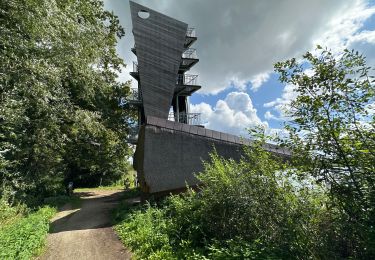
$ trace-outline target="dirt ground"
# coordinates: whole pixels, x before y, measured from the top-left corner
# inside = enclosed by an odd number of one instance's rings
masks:
[[[63,259],[82,259],[99,260],[103,259],[107,260],[114,259],[131,259],[131,254],[123,245],[114,232],[110,223],[110,212],[116,205],[119,201],[121,196],[121,191],[102,191],[96,190],[94,191],[77,193],[83,199],[80,208],[72,209],[69,205],[62,209],[52,220],[52,228],[50,233],[47,238],[47,250],[37,259],[52,259],[56,260]]]

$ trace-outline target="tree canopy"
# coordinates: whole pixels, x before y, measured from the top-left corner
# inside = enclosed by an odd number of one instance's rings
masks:
[[[117,74],[125,64],[116,53],[116,45],[118,38],[124,36],[124,30],[114,14],[104,10],[102,1],[96,0],[85,0],[81,1],[67,0],[8,0],[0,3],[0,142],[0,184],[2,196],[12,194],[18,198],[23,199],[55,193],[63,189],[64,181],[71,180],[88,184],[96,184],[104,174],[104,181],[121,174],[126,170],[126,159],[129,152],[125,139],[129,117],[119,105],[120,98],[126,96],[129,86],[116,81]]]
[[[329,189],[329,193],[332,198],[329,207],[334,207],[343,213],[340,218],[333,244],[338,245],[337,241],[342,241],[341,248],[335,248],[342,253],[342,257],[374,257],[375,253],[375,137],[375,92],[374,79],[371,68],[366,65],[365,57],[356,51],[345,50],[339,55],[334,55],[328,50],[318,46],[318,54],[306,53],[301,60],[292,59],[275,64],[275,69],[280,75],[281,82],[293,85],[297,97],[286,110],[292,121],[287,124],[290,135],[286,143],[294,151],[294,166],[300,169],[302,174],[314,177],[316,181],[325,183]]]

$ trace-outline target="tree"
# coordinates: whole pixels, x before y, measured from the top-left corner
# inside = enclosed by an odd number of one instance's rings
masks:
[[[128,84],[121,84],[116,81],[117,73],[125,65],[116,53],[116,40],[124,35],[124,31],[115,15],[103,9],[103,3],[98,0],[86,0],[80,1],[68,0],[10,0],[0,2],[0,57],[1,61],[0,72],[0,183],[3,195],[8,191],[16,192],[16,196],[20,199],[52,194],[62,189],[64,180],[78,176],[88,179],[101,173],[105,170],[108,176],[117,175],[123,171],[129,148],[124,142],[127,129],[128,116],[119,105],[120,98],[125,97],[129,89]]]
[[[342,257],[374,257],[375,253],[375,116],[373,108],[375,101],[375,90],[373,78],[370,74],[370,68],[366,64],[364,56],[354,51],[346,50],[339,55],[334,55],[329,51],[318,46],[319,54],[306,53],[301,61],[293,59],[277,63],[274,68],[280,75],[281,82],[295,86],[294,90],[298,97],[292,101],[286,113],[293,119],[287,124],[287,128],[290,132],[290,139],[286,142],[294,152],[295,164],[303,173],[314,177],[320,182],[324,182],[330,188],[331,206],[336,207],[343,213],[333,239],[341,243],[336,243]],[[307,67],[310,73],[305,72]]]

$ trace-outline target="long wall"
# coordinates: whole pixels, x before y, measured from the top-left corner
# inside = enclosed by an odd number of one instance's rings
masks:
[[[187,183],[190,187],[199,183],[195,175],[203,170],[203,166],[202,161],[207,161],[209,158],[209,153],[213,151],[213,146],[217,150],[218,154],[226,158],[231,158],[235,160],[239,160],[242,153],[242,146],[251,144],[251,140],[242,139],[236,136],[226,134],[196,126],[188,125],[153,117],[147,117],[147,124],[142,126],[139,135],[137,147],[134,160],[134,165],[137,171],[142,191],[150,194],[171,191],[185,188]],[[268,145],[265,149],[283,156],[288,156],[288,151],[273,145]]]

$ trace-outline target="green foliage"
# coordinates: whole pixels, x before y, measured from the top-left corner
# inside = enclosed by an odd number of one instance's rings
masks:
[[[369,74],[370,68],[366,66],[364,57],[353,51],[347,51],[336,57],[326,49],[316,56],[308,52],[300,63],[295,59],[275,64],[275,68],[282,82],[294,85],[297,97],[285,111],[293,119],[285,126],[290,133],[289,139],[279,141],[291,149],[293,158],[287,163],[262,149],[265,141],[264,132],[255,129],[252,133],[256,140],[255,144],[247,149],[245,157],[239,162],[222,159],[215,153],[211,155],[211,162],[205,164],[205,170],[198,175],[201,185],[199,192],[190,191],[183,195],[169,197],[161,204],[133,210],[127,209],[118,212],[117,219],[124,219],[117,226],[120,237],[142,259],[160,259],[159,254],[165,259],[369,259],[375,258],[375,148],[375,115],[371,108],[375,103],[375,90],[373,77]]]
[[[314,177],[317,181],[325,183],[330,189],[330,208],[336,208],[340,214],[334,221],[334,231],[328,235],[329,244],[344,258],[350,257],[368,259],[375,257],[375,141],[375,113],[370,109],[375,103],[375,94],[374,77],[370,75],[370,67],[366,66],[365,58],[357,52],[345,50],[340,56],[334,55],[328,50],[324,50],[318,45],[319,54],[305,53],[303,61],[299,62],[295,59],[277,63],[274,68],[280,73],[281,82],[294,85],[297,98],[292,102],[287,112],[293,121],[286,126],[290,133],[290,138],[284,142],[294,151],[294,166],[299,169],[304,175]],[[303,68],[309,67],[311,73],[307,74]]]
[[[56,210],[53,208],[47,206],[40,209],[34,213],[30,214],[26,217],[20,218],[16,221],[0,229],[0,259],[29,259],[36,255],[44,247],[45,239],[49,229],[49,219],[55,214]]]
[[[57,208],[69,203],[74,207],[77,207],[81,201],[78,197],[72,196],[57,196],[53,197],[44,198],[44,206],[36,209],[27,208],[25,204],[19,204],[11,206],[5,199],[0,200],[0,259],[29,259],[39,254],[44,246],[46,236],[49,230],[49,220],[56,212]]]
[[[324,205],[327,199],[323,188],[306,180],[296,185],[297,181],[295,172],[287,169],[287,165],[278,158],[262,149],[263,142],[260,142],[246,150],[246,156],[239,162],[224,159],[215,154],[211,154],[211,162],[205,164],[205,170],[197,176],[202,184],[199,192],[190,191],[184,195],[168,197],[160,206],[152,206],[148,205],[144,208],[133,211],[126,209],[122,211],[123,220],[117,225],[116,230],[123,241],[140,259],[157,259],[158,254],[162,254],[166,259],[259,259],[265,258],[300,259],[317,258],[324,246],[320,241],[325,230],[320,230],[320,225],[326,224],[321,217],[326,214],[327,209]]]
[[[124,36],[124,31],[115,15],[103,9],[103,3],[98,0],[68,1],[64,0],[10,0],[0,2],[0,57],[1,61],[0,72],[0,196],[25,201],[29,204],[37,204],[43,196],[54,196],[64,192],[64,182],[74,180],[76,184],[89,185],[107,184],[122,175],[127,166],[126,158],[130,150],[124,141],[130,116],[119,106],[120,97],[125,97],[128,91],[128,84],[120,84],[116,81],[117,73],[124,65],[122,60],[117,56],[115,47],[118,38]]]
[[[44,198],[43,202],[45,202],[43,204],[50,207],[59,208],[63,206],[68,203],[74,208],[75,208],[79,207],[82,201],[81,201],[80,197],[77,196],[73,194],[72,196],[63,195],[51,197]]]
[[[124,243],[133,249],[133,252],[141,259],[161,259],[163,258],[154,257],[155,254],[159,256],[163,255],[158,251],[170,251],[171,249],[169,245],[169,238],[166,230],[168,225],[170,225],[169,221],[164,215],[163,210],[147,205],[145,212],[138,214],[137,213],[128,215],[124,224],[117,227],[116,230]]]
[[[28,210],[24,205],[20,204],[16,206],[11,207],[6,200],[2,199],[0,201],[0,228],[12,223],[21,217],[28,212]]]

